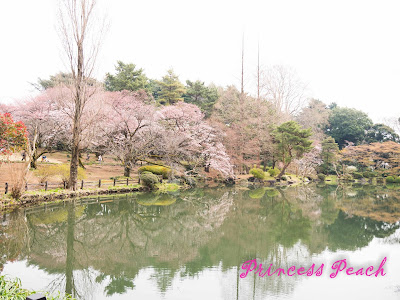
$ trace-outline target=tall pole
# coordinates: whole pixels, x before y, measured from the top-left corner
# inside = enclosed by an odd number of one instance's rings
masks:
[[[259,53],[260,55],[259,46],[259,40],[258,43],[258,55],[257,72],[257,100],[261,99],[260,98],[260,57]]]
[[[241,93],[243,96],[244,92],[244,33],[243,31],[242,40],[242,62],[241,79]]]

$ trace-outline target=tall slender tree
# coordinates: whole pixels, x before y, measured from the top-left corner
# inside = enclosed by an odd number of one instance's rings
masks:
[[[79,158],[79,153],[81,149],[82,115],[94,91],[88,88],[88,81],[93,73],[96,62],[97,55],[99,51],[104,31],[105,25],[104,18],[98,18],[95,14],[96,0],[61,0],[59,8],[59,31],[65,53],[72,77],[72,83],[70,86],[72,93],[73,112],[72,117],[72,136],[70,174],[70,186],[74,191],[77,185],[77,181]]]

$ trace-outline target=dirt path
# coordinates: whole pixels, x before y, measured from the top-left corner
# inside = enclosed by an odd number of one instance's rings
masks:
[[[85,172],[86,176],[85,181],[98,181],[99,179],[108,180],[112,177],[119,176],[123,176],[123,167],[119,162],[114,160],[112,157],[106,156],[103,158],[103,162],[98,162],[96,157],[92,153],[88,161],[85,153],[82,158],[82,161],[86,168]],[[22,156],[18,153],[12,155],[10,159],[12,163],[4,163],[0,165],[0,192],[4,192],[5,183],[7,182],[10,184],[17,180],[23,172],[26,167],[26,163],[21,162]],[[69,164],[70,161],[68,152],[57,152],[46,154],[48,162],[43,162],[39,158],[37,165],[39,169],[55,164],[63,164],[61,163]],[[39,183],[40,179],[37,175],[35,170],[30,170],[28,176],[28,183]],[[137,179],[137,169],[133,169],[131,177],[135,180]],[[50,178],[48,182],[57,182],[61,180],[58,178]]]

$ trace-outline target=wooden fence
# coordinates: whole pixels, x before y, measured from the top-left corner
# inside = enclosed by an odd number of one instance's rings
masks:
[[[127,178],[118,180],[117,179],[105,180],[101,179],[97,181],[86,181],[82,180],[78,182],[78,188],[80,189],[97,187],[97,188],[133,184],[135,180]],[[47,181],[43,183],[33,184],[25,183],[24,187],[25,191],[43,190],[60,189],[67,189],[67,182],[59,183],[52,183]],[[6,182],[4,188],[4,194],[10,193],[11,189],[11,185]],[[140,183],[140,179],[135,182]]]

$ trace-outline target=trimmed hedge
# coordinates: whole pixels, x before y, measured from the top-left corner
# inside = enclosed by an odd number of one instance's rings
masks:
[[[277,176],[280,172],[281,171],[277,168],[273,168],[272,170],[272,168],[268,170],[268,174],[269,173],[271,177],[273,177]]]
[[[394,176],[389,176],[387,177],[386,178],[386,182],[389,183],[400,183],[400,177]]]
[[[154,189],[156,184],[159,183],[159,179],[158,176],[150,172],[146,171],[145,171],[141,173],[140,177],[141,183],[145,186],[151,188],[149,189]]]
[[[167,167],[156,165],[145,165],[147,166],[143,166],[138,169],[139,174],[140,174],[146,171],[158,175],[162,175],[163,177],[163,179],[167,179],[170,173],[171,173],[171,169]]]

